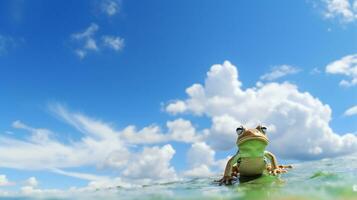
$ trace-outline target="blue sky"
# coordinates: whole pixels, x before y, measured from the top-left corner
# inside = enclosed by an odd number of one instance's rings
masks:
[[[88,182],[100,185],[139,183],[141,174],[134,174],[136,170],[142,170],[144,166],[133,167],[137,160],[149,153],[157,154],[156,162],[162,173],[151,171],[144,181],[168,181],[167,176],[175,178],[198,176],[197,171],[210,175],[219,171],[227,156],[234,152],[234,127],[243,123],[250,127],[259,122],[268,125],[276,142],[271,144],[271,150],[282,160],[305,160],[342,155],[357,151],[357,89],[357,1],[338,0],[334,1],[210,1],[139,1],[134,0],[46,1],[40,0],[31,2],[15,0],[0,2],[0,89],[1,93],[0,116],[0,161],[0,174],[5,175],[0,191],[14,191],[31,192],[48,189],[67,189],[71,187],[88,187]],[[295,139],[302,139],[303,144],[290,152],[285,151]],[[91,150],[99,153],[86,161],[78,161]],[[95,145],[83,142],[86,138],[101,142]],[[54,148],[53,154],[46,155],[45,148]],[[277,119],[282,116],[288,117],[279,124]],[[32,155],[22,156],[24,152],[36,152]],[[118,159],[127,162],[119,164],[116,155],[120,151]],[[27,180],[34,176],[38,184]],[[150,167],[150,159],[142,165]],[[34,164],[36,156],[41,165]],[[291,134],[284,131],[293,127]],[[84,174],[97,177],[83,178]],[[270,105],[264,105],[269,101],[276,102]],[[79,151],[77,158],[70,157]],[[310,134],[299,136],[302,131]],[[337,141],[335,149],[331,141]],[[190,87],[197,82],[200,86]],[[130,125],[137,127],[131,131]],[[106,161],[114,159],[114,164]],[[63,166],[59,159],[64,159]],[[64,145],[57,149],[58,144]]]

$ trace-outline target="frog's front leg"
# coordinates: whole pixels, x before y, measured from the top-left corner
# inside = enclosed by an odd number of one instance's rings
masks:
[[[236,164],[239,157],[238,155],[239,151],[233,156],[233,157],[229,159],[227,163],[225,168],[224,175],[219,181],[218,179],[219,185],[225,184],[226,185],[231,185],[233,180],[234,180],[234,176],[237,176],[238,174],[238,166],[234,164]]]
[[[287,171],[286,169],[289,169],[293,167],[290,165],[278,165],[277,159],[276,158],[274,154],[268,151],[265,151],[264,156],[268,158],[270,161],[270,165],[267,165],[267,171],[271,174],[276,175],[284,173],[288,172]]]

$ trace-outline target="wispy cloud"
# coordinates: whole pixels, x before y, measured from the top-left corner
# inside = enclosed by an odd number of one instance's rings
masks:
[[[312,75],[314,75],[322,73],[322,71],[318,68],[316,67],[312,69],[312,71],[311,69],[309,73]]]
[[[110,178],[106,176],[100,176],[92,174],[76,172],[70,172],[55,168],[55,169],[50,170],[55,173],[71,177],[82,179],[84,180],[95,181],[109,180]]]
[[[322,0],[322,4],[323,3],[325,8],[324,12],[324,16],[328,19],[338,19],[342,22],[344,23],[348,23],[353,22],[357,20],[357,0]]]
[[[103,36],[102,38],[104,45],[116,51],[119,51],[123,49],[124,47],[124,39],[120,37],[114,36]]]
[[[53,137],[49,137],[55,132],[42,128],[35,128],[20,121],[13,122],[12,126],[17,129],[21,129],[29,132],[30,136],[23,139],[19,139],[8,136],[0,136],[0,166],[18,169],[47,170],[63,175],[75,177],[92,181],[109,181],[110,178],[75,172],[70,172],[63,170],[65,168],[87,166],[93,166],[105,169],[114,169],[120,173],[124,182],[145,184],[144,183],[165,181],[177,179],[175,169],[169,164],[176,151],[170,144],[159,146],[144,147],[141,151],[132,152],[129,147],[132,144],[154,144],[172,141],[191,142],[199,140],[195,130],[190,122],[182,119],[167,122],[168,133],[161,132],[159,128],[151,125],[139,131],[133,126],[129,126],[121,130],[116,130],[108,123],[95,119],[89,117],[80,113],[70,111],[60,104],[54,103],[49,106],[50,110],[57,116],[83,134],[79,140],[73,141],[62,142]],[[138,164],[137,160],[141,160],[142,164]]]
[[[97,37],[96,34],[99,29],[98,25],[94,23],[92,23],[89,27],[82,32],[75,33],[71,35],[71,38],[78,43],[79,47],[75,49],[75,54],[81,59],[85,58],[89,52],[99,52],[102,47],[106,47],[115,51],[119,51],[123,49],[124,45],[124,39],[118,36],[111,36],[107,35],[101,37],[103,39],[98,41]]]
[[[334,61],[326,66],[326,73],[333,74],[338,74],[343,75],[349,78],[349,80],[345,79],[341,80],[339,84],[346,87],[355,86],[357,85],[357,54],[352,54],[342,57],[341,59]]]
[[[103,0],[101,4],[101,8],[102,12],[108,15],[108,16],[112,16],[120,12],[120,3],[122,3],[118,0]]]
[[[296,67],[295,67],[288,65],[279,65],[281,66],[277,66],[273,67],[271,71],[270,72],[263,75],[259,78],[262,80],[272,81],[285,76],[298,73],[301,70]]]
[[[93,23],[87,28],[87,29],[82,32],[80,32],[72,34],[72,39],[76,40],[80,45],[80,47],[75,50],[75,53],[82,59],[86,56],[88,52],[93,51],[98,51],[97,43],[94,37],[96,32],[98,31],[99,27],[97,24]]]
[[[351,107],[344,112],[344,115],[347,116],[357,115],[357,105],[352,107]]]
[[[8,53],[9,50],[13,49],[16,45],[15,39],[14,38],[9,36],[5,36],[0,34],[0,56],[5,54]]]

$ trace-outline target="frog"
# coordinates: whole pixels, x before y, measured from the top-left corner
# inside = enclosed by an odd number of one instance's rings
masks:
[[[258,177],[266,172],[270,175],[274,175],[275,176],[287,172],[287,168],[288,169],[293,167],[290,165],[279,165],[276,156],[272,153],[266,150],[267,145],[269,144],[269,140],[267,134],[267,129],[265,126],[259,125],[255,128],[246,128],[241,125],[236,129],[237,137],[236,144],[238,148],[237,153],[229,159],[227,163],[225,168],[223,177],[218,181],[220,185],[224,184],[227,185],[231,185],[233,181],[237,179],[237,177]]]

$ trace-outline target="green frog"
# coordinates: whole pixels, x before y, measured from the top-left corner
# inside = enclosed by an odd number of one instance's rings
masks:
[[[287,172],[287,169],[293,167],[290,165],[279,165],[276,158],[274,154],[270,152],[265,150],[269,142],[268,138],[266,134],[267,128],[263,126],[259,125],[254,129],[247,129],[242,126],[238,127],[236,130],[238,137],[236,143],[238,147],[238,151],[233,157],[229,159],[226,165],[223,178],[218,181],[220,185],[224,184],[229,186],[235,178],[239,176],[242,177],[258,177],[266,171],[270,174],[275,175]]]

